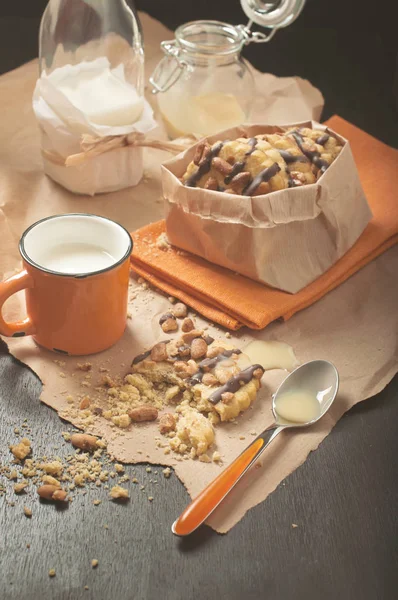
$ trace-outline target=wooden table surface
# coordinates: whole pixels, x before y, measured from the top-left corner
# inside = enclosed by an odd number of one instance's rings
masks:
[[[111,504],[105,490],[89,489],[86,496],[80,495],[64,510],[38,502],[33,491],[18,497],[12,492],[12,482],[7,483],[7,494],[0,496],[0,599],[5,600],[73,600],[82,598],[128,600],[177,600],[181,599],[274,600],[389,600],[395,598],[398,585],[397,503],[398,495],[396,425],[398,421],[398,376],[381,394],[355,407],[344,416],[321,445],[264,503],[254,509],[225,537],[205,527],[186,540],[178,540],[170,533],[170,525],[189,499],[175,475],[169,479],[146,472],[145,464],[125,469],[146,486],[142,492],[137,485],[127,506]],[[251,49],[250,58],[258,68],[285,75],[288,68],[318,84],[326,96],[326,117],[336,112],[392,145],[397,145],[396,125],[389,49],[378,34],[370,38],[366,30],[350,32],[314,28],[309,36],[304,27],[293,28],[273,47],[281,49],[269,64],[270,50]],[[72,428],[39,401],[41,385],[36,376],[7,353],[6,346],[0,342],[0,464],[10,463],[9,444],[17,440],[13,430],[26,419],[35,453],[67,455],[69,450],[60,433]],[[38,15],[26,18],[9,13],[2,17],[0,9],[0,73],[35,56]],[[321,54],[310,52],[311,39],[322,39],[324,44]],[[287,62],[283,44],[291,43],[301,40]],[[173,27],[178,18],[172,10],[164,22]],[[22,512],[25,505],[33,509],[32,519],[27,519]],[[95,570],[90,566],[93,558],[100,562]],[[98,507],[91,503],[96,497],[103,501]],[[49,579],[49,569],[56,569],[56,576]],[[148,1],[149,10],[156,4]]]

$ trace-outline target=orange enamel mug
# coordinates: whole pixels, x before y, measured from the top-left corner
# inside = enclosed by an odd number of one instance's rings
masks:
[[[129,232],[114,221],[96,215],[76,213],[52,216],[32,224],[22,235],[19,246],[23,264],[23,271],[0,283],[0,334],[10,337],[32,336],[38,345],[65,355],[82,355],[100,352],[112,346],[122,335],[126,326],[130,259],[133,243]],[[26,297],[27,319],[12,323],[6,322],[1,313],[3,305],[8,298],[20,290],[25,290]]]

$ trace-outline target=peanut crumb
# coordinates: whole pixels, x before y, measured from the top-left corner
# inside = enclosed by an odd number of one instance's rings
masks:
[[[112,499],[128,499],[129,497],[128,490],[117,485],[111,488],[110,495]]]
[[[101,500],[97,499],[96,498],[93,502],[94,505],[97,506],[101,504]]]
[[[30,508],[29,510],[29,508],[25,506],[23,510],[25,515],[27,518],[31,518],[32,516],[32,512]]]
[[[20,460],[24,460],[28,455],[31,451],[31,443],[27,438],[23,438],[20,443],[10,446],[10,449],[12,453],[16,458]]]
[[[86,363],[77,363],[77,369],[82,371],[86,371],[86,372],[91,370],[92,368],[92,363],[88,362],[84,362]]]
[[[50,569],[48,573],[49,577],[55,577],[56,573],[55,569]]]
[[[92,568],[96,568],[97,567],[99,563],[97,559],[92,559],[91,562]]]
[[[222,460],[221,455],[218,451],[215,451],[212,456],[213,463],[214,462],[220,462]]]
[[[170,468],[168,467],[162,470],[163,473],[165,478],[170,478],[172,472]]]
[[[24,491],[25,488],[29,485],[27,481],[22,481],[24,482],[17,483],[13,486],[14,492],[17,494],[19,494]]]

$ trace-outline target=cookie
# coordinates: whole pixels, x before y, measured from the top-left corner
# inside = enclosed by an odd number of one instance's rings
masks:
[[[219,141],[211,145],[204,141],[198,144],[193,160],[188,166],[181,181],[187,186],[240,195],[257,196],[284,189],[315,183],[336,158],[343,147],[334,136],[321,130],[306,128],[292,128],[279,133],[261,134],[251,138],[240,137],[234,140]]]

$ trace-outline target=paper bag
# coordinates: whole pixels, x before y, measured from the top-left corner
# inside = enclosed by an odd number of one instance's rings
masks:
[[[143,169],[142,148],[134,146],[126,146],[89,158],[80,165],[66,167],[64,163],[69,156],[80,153],[82,136],[89,136],[98,140],[112,136],[123,136],[136,132],[144,135],[156,126],[152,110],[148,102],[136,94],[136,100],[139,107],[138,120],[126,126],[110,126],[94,123],[78,108],[70,100],[58,87],[74,70],[73,76],[95,75],[110,69],[110,62],[105,58],[100,58],[93,61],[82,62],[77,65],[67,65],[54,71],[50,75],[42,74],[36,85],[33,98],[33,108],[40,127],[42,152],[45,172],[53,179],[69,190],[76,193],[93,195],[97,193],[110,192],[136,185],[142,177]],[[111,71],[120,81],[125,83],[123,64]],[[131,85],[132,95],[135,90]]]
[[[356,241],[370,220],[371,212],[361,186],[349,143],[336,133],[314,121],[285,126],[298,126],[315,128],[329,132],[344,145],[339,155],[316,183],[295,188],[286,189],[255,197],[237,195],[184,186],[179,179],[184,173],[194,154],[197,144],[163,165],[162,170],[162,180],[166,211],[166,226],[168,239],[173,245],[200,256],[211,262],[287,292],[295,293],[313,281],[333,265]],[[248,125],[243,128],[249,137],[259,134],[280,131],[279,127],[262,125]],[[207,139],[211,143],[219,140],[232,139],[242,136],[242,127],[228,129]]]

